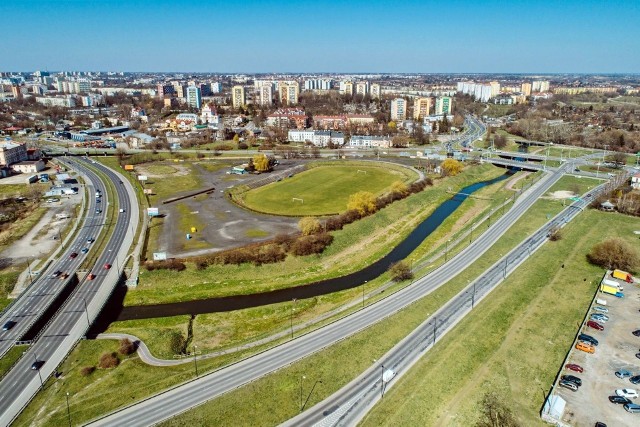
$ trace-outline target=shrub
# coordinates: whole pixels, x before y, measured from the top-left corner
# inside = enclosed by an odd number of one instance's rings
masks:
[[[207,260],[205,259],[198,259],[194,261],[195,268],[200,271],[205,269],[207,268],[209,264]]]
[[[394,281],[398,282],[411,279],[414,277],[413,273],[408,265],[402,261],[390,264],[389,271],[391,274]]]
[[[114,368],[118,365],[120,361],[115,352],[111,352],[113,353],[106,353],[102,354],[99,360],[98,366],[102,369],[107,369]]]
[[[286,254],[279,245],[272,244],[264,247],[258,252],[256,254],[253,261],[255,265],[259,265],[280,262],[286,258]]]
[[[88,376],[93,373],[96,369],[96,367],[94,366],[87,366],[80,369],[80,375],[84,377]]]
[[[238,144],[238,149],[243,150],[244,150],[248,149],[248,145],[246,143],[242,142],[241,142],[239,143]]]
[[[274,243],[278,245],[286,252],[288,252],[295,241],[295,237],[285,234],[277,234],[274,239]]]
[[[311,217],[304,217],[298,221],[298,226],[301,231],[303,235],[309,235],[318,233],[322,228],[320,222],[317,218]]]
[[[168,269],[178,271],[182,271],[186,269],[186,265],[182,262],[178,260],[174,259],[169,259],[171,260],[155,261],[145,263],[145,268],[149,271],[164,269]]]
[[[551,229],[549,233],[549,240],[553,241],[557,241],[562,239],[562,231],[560,227],[555,227]]]
[[[454,159],[449,158],[444,160],[441,164],[441,172],[443,176],[454,176],[458,174],[462,171],[463,167],[462,163]]]
[[[126,338],[120,340],[120,345],[118,351],[121,355],[128,355],[133,354],[136,350],[136,344]]]
[[[588,261],[593,264],[609,269],[618,269],[634,271],[640,266],[640,258],[637,251],[625,241],[618,238],[612,238],[598,244],[593,247],[587,256]]]
[[[376,199],[372,192],[364,191],[359,191],[351,195],[350,195],[347,206],[348,209],[357,211],[361,217],[376,212]]]
[[[298,256],[302,256],[321,253],[333,241],[333,236],[327,233],[321,233],[316,235],[306,236],[302,236],[296,240],[291,249],[292,253]]]

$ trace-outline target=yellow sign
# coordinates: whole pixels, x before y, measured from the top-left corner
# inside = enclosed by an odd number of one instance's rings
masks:
[[[191,227],[191,233],[193,233],[197,232],[197,231],[196,227]]]

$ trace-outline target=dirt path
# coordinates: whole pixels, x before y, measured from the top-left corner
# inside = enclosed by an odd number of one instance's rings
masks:
[[[508,190],[515,191],[519,191],[519,189],[515,188],[514,189],[514,185],[520,181],[520,180],[525,178],[529,176],[532,172],[523,172],[522,174],[518,175],[516,175],[508,181],[505,187]]]

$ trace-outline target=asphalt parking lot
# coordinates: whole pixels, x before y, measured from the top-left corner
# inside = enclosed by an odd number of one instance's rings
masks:
[[[640,426],[640,413],[633,414],[626,411],[622,405],[609,402],[608,397],[615,395],[615,390],[624,388],[633,389],[640,392],[640,384],[634,386],[628,378],[620,379],[613,374],[620,369],[626,369],[634,375],[640,375],[640,360],[634,356],[640,351],[640,337],[633,336],[632,332],[640,328],[640,284],[636,283],[632,284],[624,283],[624,298],[619,298],[599,292],[596,298],[606,300],[609,320],[603,323],[605,328],[602,332],[582,325],[581,332],[594,337],[599,343],[593,355],[573,348],[567,362],[577,364],[584,368],[584,373],[574,372],[562,367],[561,375],[571,374],[582,379],[582,386],[575,392],[562,387],[555,387],[555,393],[561,396],[566,402],[563,421],[571,425],[580,426],[594,426],[597,421],[605,423],[608,427],[617,426]],[[640,398],[631,399],[633,403],[640,404]],[[595,301],[589,312],[594,314]]]

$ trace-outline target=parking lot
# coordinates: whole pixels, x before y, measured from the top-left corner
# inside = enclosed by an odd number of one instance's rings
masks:
[[[615,390],[625,388],[640,391],[640,384],[634,385],[626,378],[622,379],[615,376],[616,370],[625,369],[636,375],[640,375],[640,360],[634,355],[640,351],[640,337],[633,336],[632,332],[640,328],[640,287],[638,283],[631,284],[618,281],[624,286],[624,299],[598,292],[596,299],[606,301],[608,321],[599,323],[604,324],[604,331],[598,331],[586,326],[587,318],[580,332],[590,335],[599,342],[593,355],[573,348],[566,363],[578,364],[585,369],[583,373],[574,372],[563,367],[560,375],[573,375],[582,379],[582,385],[576,392],[563,387],[556,386],[554,392],[565,400],[566,404],[563,421],[571,425],[580,426],[592,426],[599,421],[609,426],[629,426],[640,425],[640,413],[633,414],[626,411],[621,404],[611,403],[608,398],[615,395]],[[640,404],[640,398],[631,399],[633,403]],[[589,313],[595,313],[592,306],[597,306],[594,301]]]

